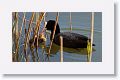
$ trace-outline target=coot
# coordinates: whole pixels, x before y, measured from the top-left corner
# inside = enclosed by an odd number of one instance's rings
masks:
[[[83,35],[77,33],[69,32],[61,32],[60,34],[60,30],[58,22],[57,24],[55,34],[53,42],[58,45],[60,45],[60,36],[64,37],[63,38],[63,47],[74,48],[87,48],[87,41],[90,40],[89,38]],[[54,28],[55,22],[54,20],[50,20],[47,22],[46,29],[51,31],[50,40],[52,37],[53,32]],[[95,46],[94,43],[93,46]]]

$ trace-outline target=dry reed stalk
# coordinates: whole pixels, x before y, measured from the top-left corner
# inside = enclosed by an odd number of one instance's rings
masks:
[[[12,14],[13,21],[12,19],[12,36],[15,32],[14,33],[15,30],[16,22],[15,13],[14,11]]]
[[[35,13],[33,13],[33,15],[31,17],[28,29],[28,33],[27,44],[29,43],[30,38],[32,30],[31,24],[32,25],[34,19]],[[32,58],[34,62],[35,61],[35,57],[33,52]],[[27,54],[27,59],[29,59],[28,55]]]
[[[15,24],[16,26],[15,20],[16,22],[15,17],[15,12],[12,13],[12,19],[13,17],[12,22],[12,61],[15,61],[15,52],[13,48],[14,48],[15,40]]]
[[[45,17],[45,12],[41,12],[41,13],[36,23],[35,32],[35,34],[36,36],[40,28],[41,20],[42,22],[44,15]]]
[[[22,28],[25,22],[25,19],[26,13],[23,13],[22,24],[20,28],[18,41],[19,41],[19,44],[17,45],[21,46],[19,45],[20,43],[20,39],[22,31]]]
[[[23,38],[26,38],[27,33],[26,24],[26,20],[25,18],[24,25],[24,29],[25,37]]]
[[[72,31],[72,22],[71,11],[70,14],[70,31]]]
[[[36,23],[39,18],[39,12],[36,12]]]
[[[27,26],[26,22],[26,18],[24,21],[24,51],[23,49],[24,53],[23,55],[22,55],[25,61],[27,60],[26,57],[27,56],[26,53],[27,53],[26,50],[26,41],[27,31],[26,24]]]
[[[35,13],[33,12],[29,23],[28,30],[26,33],[26,35],[24,43],[24,48],[25,58],[27,62],[28,60],[27,53],[27,49],[30,37],[31,27],[32,21],[33,23]]]
[[[46,20],[45,16],[46,18],[46,13],[43,20],[44,20],[44,26],[40,34],[43,34],[45,32],[46,34],[46,28],[45,28],[47,24]],[[42,49],[42,59],[44,62],[45,58],[44,60],[44,55],[46,47],[46,42],[44,42]],[[46,35],[45,33],[45,37],[46,39]]]
[[[45,17],[45,15],[43,21],[44,19],[44,26],[41,33],[43,33],[45,30],[45,28],[47,24]]]
[[[44,19],[43,19],[45,24],[46,21],[46,17],[45,19],[46,15],[44,15]]]
[[[18,41],[18,35],[19,37],[18,30],[18,14],[19,13],[15,12],[15,22],[16,20],[15,29],[15,61],[16,61],[20,60],[17,58],[19,58],[18,49],[19,48]]]
[[[39,61],[38,48],[38,37],[39,31],[38,29],[37,35],[36,39],[37,37],[37,44],[36,49],[37,61]],[[36,12],[36,23],[37,25],[37,20],[39,20],[39,14],[40,13]]]
[[[63,62],[63,38],[64,37],[60,36],[60,61]]]
[[[36,50],[37,56],[37,61],[40,61],[38,54],[38,40],[40,27],[41,21],[42,21],[44,16],[45,16],[45,12],[41,12],[39,16],[37,15],[38,18],[37,18],[35,30],[34,29],[35,33],[34,31],[34,37],[33,35],[34,39],[34,43],[35,41],[36,38],[37,40]]]
[[[90,40],[91,38],[90,43],[90,53],[88,53],[88,58],[89,56],[88,61],[89,62],[91,62],[92,56],[92,48],[93,40],[94,28],[94,12],[92,12],[91,17],[91,29]]]
[[[25,22],[25,18],[26,14],[24,11],[23,15],[22,24],[20,28],[19,34],[19,38],[21,36],[22,28]]]
[[[45,12],[42,12],[39,17],[37,21],[36,22],[36,27],[34,29],[34,37],[33,35],[34,39],[35,41],[35,38],[37,35],[38,34],[40,25],[43,18],[45,14]]]
[[[52,45],[55,33],[57,24],[58,23],[59,11],[57,14],[55,23],[53,32],[51,42],[50,41],[50,46],[48,52],[48,59],[49,61],[50,52]]]
[[[25,20],[26,22],[30,22],[30,20],[26,19]],[[33,21],[32,24],[36,25],[36,22]],[[21,16],[18,15],[19,19],[22,19]]]

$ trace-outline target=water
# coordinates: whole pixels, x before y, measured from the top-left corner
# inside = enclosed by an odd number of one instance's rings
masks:
[[[72,17],[71,16],[72,20],[72,24],[73,30],[72,32],[78,33],[89,37],[90,33],[91,17],[91,12],[73,12],[71,13]],[[97,46],[93,47],[95,50],[94,52],[93,50],[92,61],[93,62],[101,62],[102,60],[102,13],[100,12],[95,12],[95,16],[94,31],[94,36],[93,43]],[[63,51],[64,58],[64,62],[86,62],[87,60],[87,56],[83,54],[86,52],[86,49],[80,50],[82,49],[76,49],[64,48],[64,53]],[[60,12],[59,17],[59,23],[61,31],[62,32],[71,31],[69,30],[70,28],[70,13],[68,12]],[[54,53],[50,59],[51,62],[58,62],[60,61],[60,57],[59,46],[55,44],[53,44],[52,48],[51,53]],[[51,20],[49,19],[55,20],[56,16],[57,13],[55,12],[47,12],[46,17],[46,21]],[[43,56],[42,54],[42,50],[39,46],[39,55],[41,60],[44,61],[41,56]],[[29,20],[30,20],[31,14],[31,12],[27,12],[29,13],[26,13],[26,19]],[[46,35],[48,35],[47,38],[46,46],[49,46],[50,42],[49,38],[49,34]],[[20,44],[24,44],[24,40],[22,36],[20,39]],[[23,52],[23,47],[21,47],[19,53],[22,54]],[[20,26],[22,21],[19,17],[19,28]],[[19,16],[22,17],[23,17],[23,15],[20,11]],[[29,54],[31,54],[31,52],[29,48],[28,49]],[[43,21],[41,24],[41,29],[43,26]],[[27,22],[26,25],[26,27],[28,27],[28,23],[30,22]],[[22,35],[24,35],[24,29],[22,32]],[[36,24],[32,24],[32,27],[36,26],[34,25]],[[34,21],[36,20],[35,18]],[[46,56],[45,54],[44,57]],[[46,50],[47,52],[47,49]],[[45,53],[46,55],[46,52]]]

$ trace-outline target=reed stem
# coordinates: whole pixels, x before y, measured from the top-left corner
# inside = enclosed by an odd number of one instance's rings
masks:
[[[36,18],[38,20],[36,22],[35,32],[34,33],[36,34],[34,35],[34,41],[35,41],[35,38],[37,39],[36,53],[37,53],[37,57],[38,59],[37,60],[40,61],[39,55],[38,55],[38,37],[39,37],[39,30],[40,30],[40,25],[42,20],[42,21],[45,15],[45,12],[41,12],[40,15],[38,13],[36,17],[38,17],[38,18]],[[35,36],[37,36],[35,37]]]
[[[71,11],[70,14],[70,31],[72,31],[72,22]]]
[[[26,14],[24,11],[23,15],[22,24],[20,28],[19,35],[19,40],[18,38],[19,43],[18,46],[20,46],[20,41],[22,30],[22,28],[25,22],[25,18]],[[21,59],[20,58],[20,60],[21,60]]]
[[[60,36],[60,61],[63,62],[63,38],[64,37]]]
[[[19,37],[18,32],[18,14],[19,13],[15,12],[15,18],[16,22],[15,29],[15,61],[16,61],[20,60],[17,58],[19,58],[18,49],[19,48],[18,45],[18,35]]]
[[[25,58],[27,62],[29,60],[27,56],[27,49],[30,37],[31,27],[32,21],[33,23],[35,13],[33,12],[31,17],[30,20],[27,33],[26,32],[26,36],[24,42],[25,46],[24,44],[24,48]]]
[[[39,61],[38,48],[38,39],[39,29],[37,32],[37,38],[36,36],[37,40],[37,44],[36,49],[37,61]],[[40,13],[36,12],[36,24],[39,19],[39,14]]]
[[[90,53],[88,53],[89,58],[88,61],[89,62],[91,62],[92,56],[92,50],[93,38],[94,34],[93,36],[94,32],[94,12],[92,12],[91,17],[91,29],[90,40],[91,38],[90,43]]]
[[[44,17],[43,21],[44,19],[44,26],[41,33],[43,33],[45,30],[46,32],[45,28],[47,24],[45,16]]]
[[[48,52],[48,59],[49,61],[50,52],[52,45],[55,33],[56,29],[56,27],[58,23],[59,12],[57,12],[56,20],[55,23],[53,32],[52,37],[50,44],[50,46]]]

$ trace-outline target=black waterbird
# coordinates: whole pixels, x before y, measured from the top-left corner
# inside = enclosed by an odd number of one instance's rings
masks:
[[[87,43],[89,39],[90,42],[90,39],[86,36],[76,33],[70,32],[60,32],[60,28],[58,23],[57,22],[55,34],[53,42],[58,45],[60,45],[60,38],[58,37],[62,36],[63,38],[63,47],[74,48],[87,48]],[[52,39],[53,32],[54,28],[55,22],[54,20],[50,20],[48,21],[46,26],[47,30],[50,30],[51,32],[50,39]],[[92,45],[95,46],[95,44]]]

